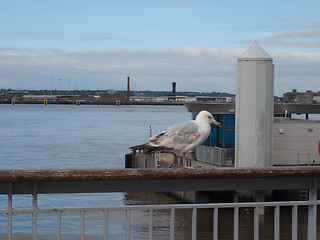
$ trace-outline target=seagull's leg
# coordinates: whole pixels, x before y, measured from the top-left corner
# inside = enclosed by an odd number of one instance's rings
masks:
[[[173,152],[174,158],[173,164],[176,165],[178,164],[178,156],[174,153]]]
[[[179,164],[182,168],[184,166],[184,162],[185,158],[184,153],[182,156],[180,154],[179,158],[180,162]]]
[[[195,167],[192,167],[191,164],[191,159],[190,162],[190,166],[188,166],[188,161],[187,163],[188,159],[186,159],[185,153],[183,155],[183,161],[185,161],[186,160],[186,166],[182,166],[186,169],[195,169]]]

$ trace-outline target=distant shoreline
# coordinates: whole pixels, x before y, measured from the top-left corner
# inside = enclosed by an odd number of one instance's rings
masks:
[[[47,104],[48,105],[57,105],[62,104],[67,105],[117,105],[116,102],[89,102],[81,101],[80,104],[76,104],[78,103],[75,101],[49,101],[48,99]],[[172,105],[184,105],[184,102],[142,102],[132,101],[128,102],[124,101],[125,102],[120,102],[119,106],[120,105],[167,105],[165,106]],[[41,101],[15,101],[15,104],[19,105],[22,104],[38,104],[45,105],[43,100]],[[13,102],[9,101],[2,100],[1,102],[0,100],[0,104],[13,104],[11,103]]]

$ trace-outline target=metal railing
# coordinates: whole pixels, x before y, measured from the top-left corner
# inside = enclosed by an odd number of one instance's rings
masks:
[[[200,145],[195,150],[195,154],[196,158],[204,162],[212,164],[219,166],[223,166],[228,167],[234,166],[234,149],[227,149],[223,148],[215,147]]]
[[[146,169],[104,170],[62,170],[0,171],[0,193],[8,196],[7,209],[0,209],[0,214],[7,214],[7,239],[13,239],[12,224],[14,214],[25,213],[32,214],[32,238],[37,240],[38,215],[44,213],[54,213],[57,218],[57,239],[61,239],[61,222],[64,214],[70,212],[80,214],[80,239],[85,239],[86,235],[85,228],[85,220],[87,212],[103,213],[103,239],[109,239],[109,228],[108,224],[110,211],[124,211],[126,219],[126,239],[131,239],[131,212],[139,210],[148,212],[148,239],[153,239],[154,211],[165,209],[169,211],[169,239],[175,239],[176,212],[181,209],[191,209],[191,239],[197,239],[197,214],[200,209],[213,209],[213,222],[212,231],[213,239],[218,239],[218,229],[219,223],[218,218],[220,209],[233,209],[233,239],[239,239],[239,212],[241,208],[252,208],[254,212],[254,223],[253,234],[255,240],[259,239],[259,209],[266,207],[272,207],[274,212],[274,239],[280,239],[280,207],[291,207],[292,215],[291,221],[292,231],[292,239],[298,239],[298,206],[308,206],[308,239],[317,239],[317,207],[320,203],[317,199],[318,184],[320,177],[320,167],[297,167],[295,168],[272,168],[256,169],[232,168],[207,170],[203,169],[189,170],[170,170],[164,169],[150,170]],[[147,192],[168,191],[200,191],[261,190],[274,190],[307,189],[309,193],[308,201],[249,202],[241,203],[180,204],[150,205],[91,208],[38,208],[38,194],[59,193],[82,193],[105,192],[136,192],[143,191]],[[12,197],[16,194],[32,194],[32,208],[13,208]]]

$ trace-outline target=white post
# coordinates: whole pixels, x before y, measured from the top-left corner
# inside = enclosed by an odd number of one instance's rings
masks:
[[[318,190],[317,183],[317,178],[312,178],[310,179],[309,194],[309,200],[310,204],[308,210],[308,240],[316,240],[317,232],[317,188]]]
[[[272,63],[273,59],[255,42],[247,51],[238,58],[237,72],[236,116],[236,142],[235,163],[236,167],[259,167],[272,166],[272,136],[273,114],[274,82],[274,68]]]

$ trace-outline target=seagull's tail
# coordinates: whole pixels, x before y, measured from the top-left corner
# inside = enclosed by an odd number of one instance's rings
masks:
[[[138,150],[144,150],[148,152],[160,150],[172,150],[172,149],[161,146],[155,146],[151,145],[148,141],[148,143],[134,146],[130,147],[130,149],[135,151]]]

